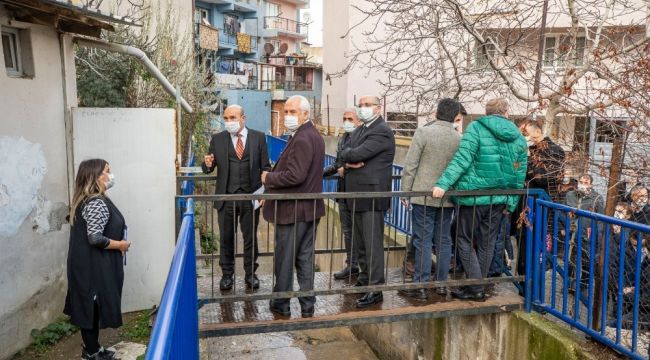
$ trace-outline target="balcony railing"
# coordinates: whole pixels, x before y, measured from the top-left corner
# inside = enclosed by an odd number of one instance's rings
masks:
[[[211,26],[206,25],[202,24],[196,24],[196,30],[198,35],[199,43],[199,48],[210,50],[217,51],[219,42],[219,30]]]
[[[308,24],[289,19],[276,16],[266,16],[264,19],[264,29],[273,29],[286,31],[306,36],[308,35]]]
[[[261,90],[276,90],[283,89],[286,91],[309,91],[313,90],[313,85],[311,82],[295,81],[261,80]]]

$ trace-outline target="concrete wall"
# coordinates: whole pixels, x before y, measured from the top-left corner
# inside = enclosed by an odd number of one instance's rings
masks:
[[[593,358],[583,340],[569,330],[538,315],[515,312],[469,316],[457,316],[453,317],[357,326],[352,327],[352,331],[361,340],[365,340],[374,351],[379,359],[436,360],[496,360],[555,359],[572,360]]]
[[[0,66],[0,105],[2,113],[0,124],[0,206],[0,263],[3,267],[0,271],[0,359],[6,358],[31,342],[30,330],[45,326],[61,314],[66,288],[65,273],[69,231],[68,225],[64,224],[68,206],[68,184],[65,115],[66,106],[76,105],[76,93],[72,44],[69,37],[63,36],[64,64],[62,64],[59,35],[51,28],[12,21],[11,26],[29,30],[34,64],[34,78],[12,78],[7,76],[4,67]],[[9,22],[4,8],[0,5],[0,25],[7,26]],[[66,71],[66,83],[63,78],[62,65]]]

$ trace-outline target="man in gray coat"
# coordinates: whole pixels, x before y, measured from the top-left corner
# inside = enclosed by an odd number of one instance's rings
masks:
[[[401,185],[401,191],[430,191],[453,157],[459,145],[461,136],[454,128],[454,123],[462,122],[463,115],[467,113],[463,106],[456,100],[445,98],[438,103],[435,120],[416,130],[406,157]],[[451,256],[451,225],[453,210],[453,205],[448,201],[443,202],[439,199],[432,199],[430,195],[401,200],[405,206],[412,205],[412,218],[413,236],[412,241],[415,251],[413,282],[426,282],[431,281],[432,249],[434,238],[437,252],[436,273],[436,280],[441,281],[447,280]],[[400,294],[419,300],[426,300],[427,296],[424,289],[400,290]],[[435,291],[440,295],[446,295],[446,288],[439,288]]]

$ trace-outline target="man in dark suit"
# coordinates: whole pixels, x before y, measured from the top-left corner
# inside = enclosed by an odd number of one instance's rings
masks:
[[[348,164],[348,172],[345,178],[346,192],[391,192],[392,168],[395,152],[395,142],[392,130],[381,116],[381,106],[376,96],[365,96],[360,98],[358,113],[360,119],[364,124],[356,130],[353,134],[350,146],[342,151],[340,156],[342,160]],[[359,262],[360,272],[357,283],[358,287],[385,283],[384,272],[384,216],[390,205],[390,197],[385,198],[355,199],[347,199],[348,208],[353,209],[354,225],[354,243],[359,243]],[[357,307],[362,308],[371,306],[384,300],[381,292],[369,292],[357,300]],[[358,167],[359,163],[364,166]]]
[[[263,209],[264,218],[275,225],[275,243],[274,256],[275,292],[293,291],[293,269],[295,265],[300,291],[312,290],[314,285],[314,256],[315,236],[319,218],[325,214],[323,200],[281,200],[266,202]],[[262,172],[262,180],[268,193],[322,193],[322,167],[325,151],[324,141],[310,120],[310,105],[307,99],[301,96],[291,96],[284,105],[284,125],[292,134],[283,152],[271,172]],[[283,316],[290,316],[290,298],[270,300],[270,311]],[[314,313],[315,296],[299,297],[302,317],[311,317]]]
[[[261,179],[261,172],[270,169],[265,135],[261,132],[250,129],[245,126],[245,116],[243,108],[238,105],[229,105],[224,112],[224,122],[226,130],[212,136],[208,153],[205,157],[202,166],[204,173],[211,173],[216,167],[217,175],[216,194],[250,194],[262,186]],[[257,228],[259,221],[259,209],[255,210],[251,201],[242,201],[230,202],[216,201],[213,207],[217,210],[220,239],[220,255],[219,264],[222,270],[222,277],[220,283],[220,290],[230,290],[234,282],[233,278],[235,262],[235,237],[237,230],[237,220],[239,220],[244,241],[244,261],[245,281],[248,287],[254,289],[259,288],[259,281],[256,275],[258,251],[257,238]]]
[[[358,262],[358,244],[352,245],[352,218],[351,209],[347,207],[346,199],[337,199],[338,205],[339,215],[346,253],[346,266],[341,270],[333,274],[335,279],[345,279],[359,273]],[[337,192],[345,192],[345,171],[346,173],[345,163],[340,159],[340,154],[345,148],[349,147],[353,131],[362,124],[359,119],[354,109],[347,109],[343,115],[343,125],[344,133],[338,142],[337,147],[337,156],[334,163],[324,169],[323,176],[327,176],[338,175],[337,184]]]

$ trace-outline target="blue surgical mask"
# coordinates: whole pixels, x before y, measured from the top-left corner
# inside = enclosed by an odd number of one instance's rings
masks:
[[[344,131],[347,133],[349,133],[355,130],[356,128],[352,122],[348,121],[344,121],[343,126]]]
[[[366,123],[372,120],[374,116],[374,112],[372,107],[362,107],[357,109],[357,113],[360,120]]]

